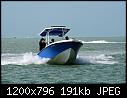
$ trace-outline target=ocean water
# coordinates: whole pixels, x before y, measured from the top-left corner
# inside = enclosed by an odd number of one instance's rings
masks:
[[[126,41],[125,43],[125,38],[121,37],[78,37],[74,39],[77,39],[83,41],[83,45],[80,49],[74,65],[51,65],[47,64],[48,59],[45,58],[41,60],[36,54],[38,53],[39,49],[38,43],[40,39],[38,38],[2,38],[1,41],[1,83],[4,84],[32,84],[59,83],[71,83],[92,84],[101,84],[99,83],[113,84],[126,83],[126,54],[125,47]]]

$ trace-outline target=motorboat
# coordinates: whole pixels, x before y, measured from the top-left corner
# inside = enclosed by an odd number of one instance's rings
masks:
[[[47,44],[45,48],[44,48],[40,51],[39,52],[37,55],[41,58],[47,58],[49,59],[48,63],[51,64],[73,64],[75,62],[78,52],[80,48],[83,44],[82,42],[73,38],[65,39],[65,36],[68,31],[70,31],[70,29],[65,26],[50,26],[52,27],[45,28],[40,34],[40,36],[45,37],[46,37],[46,42]],[[52,43],[50,43],[50,36],[58,37],[62,40],[58,40]]]

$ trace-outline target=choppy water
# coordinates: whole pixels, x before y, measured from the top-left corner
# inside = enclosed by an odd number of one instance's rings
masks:
[[[86,38],[87,37],[78,37],[75,39],[81,40],[85,44],[81,48],[78,54],[76,61],[74,65],[50,65],[46,63],[49,60],[45,58],[41,60],[36,54],[38,53],[39,48],[38,44],[39,40],[38,38],[2,38],[1,61],[1,81],[3,84],[16,83],[16,84],[21,83],[37,84],[44,83],[86,83],[84,84],[100,83],[117,84],[126,82],[126,71],[125,73],[126,66],[125,61],[126,63],[125,54],[125,38],[121,37],[115,37],[117,38],[111,37],[107,38],[105,37],[101,38],[93,37],[95,38],[90,37]]]

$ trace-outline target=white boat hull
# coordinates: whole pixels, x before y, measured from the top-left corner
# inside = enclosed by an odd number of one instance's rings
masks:
[[[48,63],[53,64],[68,64],[75,61],[77,53],[76,55],[75,51],[71,48],[70,48],[66,50],[57,55],[55,58],[51,59]]]

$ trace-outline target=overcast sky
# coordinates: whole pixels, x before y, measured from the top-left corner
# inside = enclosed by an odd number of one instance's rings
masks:
[[[117,36],[125,36],[126,32],[126,8],[125,1],[2,1],[2,13],[2,24],[1,22],[2,29],[1,33],[2,37],[15,37],[13,36],[20,37],[39,37],[39,33],[46,27],[53,25],[64,25],[71,29],[68,33],[69,36],[73,36],[73,37],[77,36],[86,37],[101,37],[110,36],[108,37]]]

